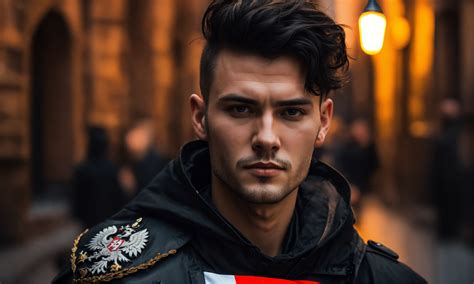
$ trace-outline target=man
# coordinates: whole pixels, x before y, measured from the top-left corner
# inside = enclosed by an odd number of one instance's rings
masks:
[[[116,213],[125,203],[125,197],[118,183],[118,167],[108,158],[109,142],[108,134],[105,129],[99,126],[91,126],[87,128],[88,140],[87,156],[75,169],[73,179],[73,208],[72,213],[80,222],[82,226],[87,227],[93,226]],[[90,196],[95,196],[91,200]]]
[[[375,143],[368,123],[365,119],[359,118],[350,123],[349,129],[349,137],[348,139],[341,148],[337,160],[337,164],[340,168],[341,172],[347,177],[350,182],[351,188],[351,203],[356,212],[361,207],[363,200],[370,192],[370,182],[379,165],[379,161]]]
[[[111,219],[81,235],[74,242],[71,258],[71,268],[58,276],[57,282],[75,280],[79,282],[114,281],[128,283],[412,283],[424,283],[424,280],[398,261],[396,254],[375,243],[365,246],[352,226],[354,219],[349,203],[350,194],[347,181],[334,170],[312,158],[314,149],[321,146],[328,131],[334,104],[327,96],[328,92],[341,86],[347,60],[343,29],[307,1],[213,1],[204,14],[203,31],[207,42],[201,58],[201,95],[191,94],[192,124],[199,141],[190,142],[183,147],[178,159],[172,161],[136,199]]]
[[[143,119],[134,123],[132,127],[127,132],[124,138],[125,151],[124,155],[127,161],[126,165],[120,170],[120,181],[122,186],[131,196],[135,196],[138,192],[146,187],[159,172],[163,169],[167,162],[153,146],[154,133],[151,121],[147,119]]]
[[[438,237],[442,243],[450,242],[463,241],[467,243],[472,242],[473,234],[472,207],[473,191],[472,142],[469,143],[469,135],[468,122],[463,115],[461,102],[457,99],[452,97],[442,98],[439,107],[441,119],[441,128],[438,134],[433,138],[433,150],[431,163],[429,165],[430,172],[429,181],[429,190],[433,195],[433,199],[436,210],[438,223],[437,229]]]

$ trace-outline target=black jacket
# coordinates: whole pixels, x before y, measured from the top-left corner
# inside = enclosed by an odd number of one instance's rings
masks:
[[[149,149],[146,153],[144,157],[139,161],[132,163],[132,168],[137,184],[138,191],[144,189],[153,179],[166,165],[168,161],[161,156],[158,152],[153,149]]]
[[[121,283],[205,283],[205,275],[241,275],[296,280],[305,280],[323,283],[425,283],[425,281],[406,266],[398,262],[390,252],[377,244],[366,246],[353,228],[354,218],[349,203],[349,187],[344,178],[334,170],[317,161],[312,164],[307,179],[301,184],[295,212],[287,233],[281,255],[269,258],[250,242],[217,211],[210,201],[210,168],[207,144],[203,142],[191,142],[184,146],[179,159],[172,161],[139,196],[112,218],[93,228],[75,240],[71,256],[71,267],[64,271],[55,279],[55,283],[69,283],[74,279],[85,282],[112,280]]]

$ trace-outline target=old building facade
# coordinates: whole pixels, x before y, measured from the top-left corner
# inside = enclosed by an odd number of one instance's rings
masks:
[[[82,159],[85,149],[84,132],[86,125],[93,124],[105,126],[111,134],[113,145],[117,145],[121,133],[133,120],[145,117],[154,119],[158,134],[156,139],[161,151],[168,155],[174,155],[182,141],[190,137],[190,128],[182,119],[187,106],[184,90],[197,90],[198,60],[203,40],[199,40],[199,22],[207,1],[146,0],[142,1],[111,0],[99,1],[54,0],[30,1],[2,0],[0,6],[0,173],[1,180],[0,221],[2,241],[19,240],[25,235],[25,224],[32,199],[48,190],[48,187],[67,184],[70,180],[74,164]]]

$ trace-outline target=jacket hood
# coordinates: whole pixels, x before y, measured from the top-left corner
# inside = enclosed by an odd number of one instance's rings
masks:
[[[332,168],[314,159],[311,164],[307,178],[300,186],[295,212],[284,242],[282,253],[275,257],[269,257],[264,255],[218,212],[209,200],[211,176],[208,145],[203,141],[192,141],[183,146],[179,158],[174,160],[128,205],[127,209],[150,219],[158,220],[172,231],[179,231],[181,236],[196,240],[196,249],[209,247],[209,243],[200,246],[200,241],[216,242],[214,250],[205,253],[211,259],[210,253],[220,253],[218,249],[235,250],[237,256],[241,252],[251,252],[250,261],[239,261],[242,271],[247,271],[257,264],[267,263],[271,265],[285,264],[285,267],[308,265],[319,268],[318,273],[329,274],[345,274],[350,261],[351,246],[354,239],[354,231],[352,227],[354,219],[350,205],[350,188],[345,178]],[[314,255],[326,255],[330,250],[332,257],[314,257]],[[229,265],[235,268],[235,263]]]

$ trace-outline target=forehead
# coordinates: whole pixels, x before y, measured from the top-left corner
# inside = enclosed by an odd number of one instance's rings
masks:
[[[295,59],[288,56],[284,56],[273,59],[269,59],[256,55],[245,53],[240,53],[228,50],[222,50],[217,57],[214,73],[214,79],[211,88],[211,97],[217,95],[233,91],[238,91],[242,92],[246,90],[235,90],[235,88],[245,89],[249,88],[255,91],[267,91],[282,93],[290,92],[305,95],[304,87],[305,75],[299,62]]]

